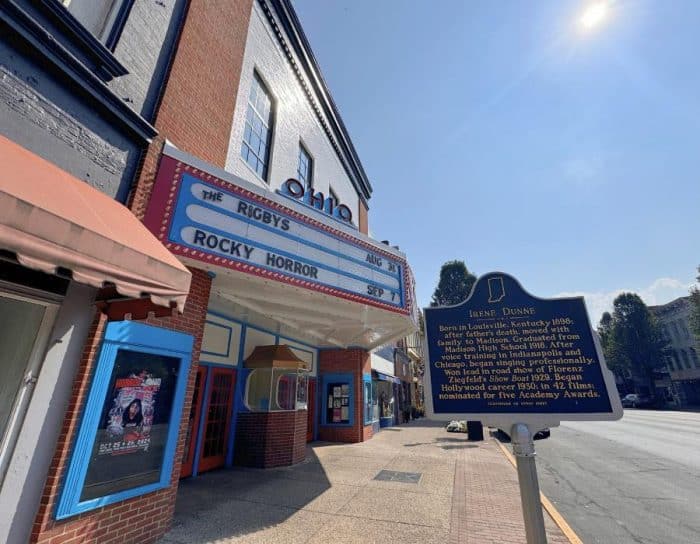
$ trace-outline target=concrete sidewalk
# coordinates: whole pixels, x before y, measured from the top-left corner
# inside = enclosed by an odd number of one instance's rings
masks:
[[[516,472],[493,441],[468,442],[465,435],[445,432],[441,424],[420,421],[384,430],[367,442],[353,445],[315,443],[307,450],[307,461],[293,467],[263,470],[245,469],[221,470],[181,482],[173,528],[160,542],[164,544],[183,544],[213,542],[276,543],[422,543],[525,544],[525,538]],[[381,470],[421,474],[416,484],[373,479]],[[568,540],[545,513],[549,544],[568,544]]]

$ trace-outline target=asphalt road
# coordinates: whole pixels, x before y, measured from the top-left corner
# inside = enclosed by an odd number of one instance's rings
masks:
[[[537,463],[541,490],[554,504],[585,544],[616,544],[620,543],[663,544],[700,544],[700,413],[633,410],[625,410],[623,420],[616,422],[569,422],[552,429],[551,439],[536,441]]]

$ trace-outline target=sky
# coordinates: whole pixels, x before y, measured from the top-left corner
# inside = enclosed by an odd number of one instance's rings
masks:
[[[459,258],[477,276],[494,270],[513,274],[530,293],[541,297],[583,295],[595,323],[621,291],[635,291],[649,304],[661,304],[687,294],[700,266],[700,70],[698,64],[699,1],[622,0],[608,2],[607,17],[597,26],[584,32],[580,16],[592,2],[577,0],[444,0],[292,0],[297,13],[374,190],[370,203],[369,223],[372,236],[400,246],[415,273],[419,305],[428,306],[443,262]]]

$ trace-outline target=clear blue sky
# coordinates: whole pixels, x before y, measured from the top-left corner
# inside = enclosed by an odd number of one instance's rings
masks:
[[[591,32],[581,32],[580,13],[590,3],[577,0],[520,1],[294,0],[294,5],[375,191],[370,202],[370,231],[375,238],[388,239],[405,251],[416,276],[419,304],[428,305],[442,262],[460,258],[478,275],[497,269],[515,275],[531,293],[543,296],[582,292],[596,321],[620,289],[638,291],[649,304],[662,303],[687,293],[700,258],[700,1],[623,0],[610,3],[609,17]]]

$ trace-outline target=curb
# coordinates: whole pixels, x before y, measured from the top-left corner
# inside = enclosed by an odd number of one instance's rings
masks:
[[[540,492],[540,500],[542,505],[556,525],[557,525],[569,541],[572,544],[583,544],[583,542],[578,536],[551,502],[544,494]],[[516,466],[516,461],[512,454],[508,450],[500,441],[494,438],[493,440],[497,445],[506,458],[515,469]]]

